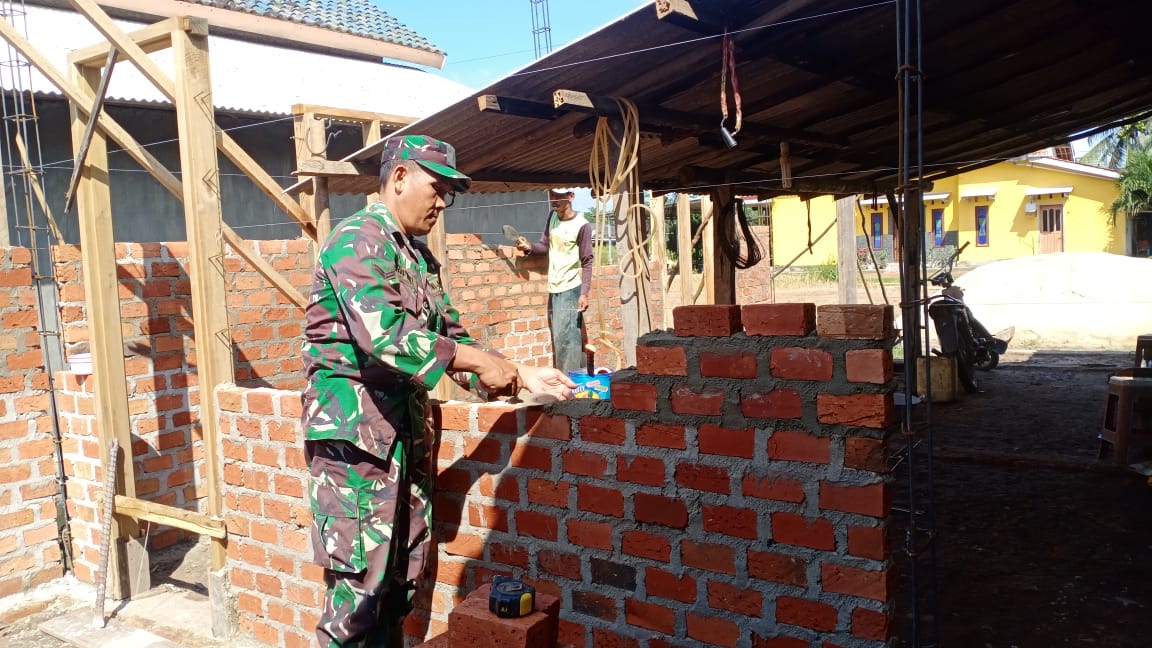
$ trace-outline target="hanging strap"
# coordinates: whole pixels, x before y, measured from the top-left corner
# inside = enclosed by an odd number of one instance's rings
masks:
[[[722,113],[722,125],[726,123],[729,115],[727,103],[727,95],[728,77],[730,74],[735,110],[735,124],[730,133],[734,135],[739,132],[742,126],[742,101],[739,89],[734,52],[734,45],[725,27],[722,43],[722,68],[720,98]]]

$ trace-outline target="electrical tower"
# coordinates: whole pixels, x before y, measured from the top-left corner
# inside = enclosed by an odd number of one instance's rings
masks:
[[[552,48],[549,19],[548,0],[530,0],[532,12],[532,21],[535,56],[538,59],[551,52]]]

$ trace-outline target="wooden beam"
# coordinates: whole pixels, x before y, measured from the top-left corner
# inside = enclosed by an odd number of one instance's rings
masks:
[[[727,2],[720,0],[656,0],[655,5],[657,19],[704,35],[722,34],[725,29],[736,29],[747,24],[747,19],[734,15]]]
[[[713,252],[711,286],[712,303],[725,304],[736,304],[736,288],[735,265],[725,252],[722,240],[735,240],[736,223],[734,193],[730,185],[714,188],[711,194],[714,226],[711,233],[714,238],[712,248]]]
[[[115,471],[115,492],[131,497],[137,495],[134,465],[131,455],[132,440],[123,345],[108,169],[107,143],[103,135],[97,135],[91,142],[77,197],[82,269],[90,350],[93,356],[94,408],[102,469]],[[111,581],[113,599],[126,599],[132,594],[129,582],[123,576],[126,572],[126,555],[119,551],[117,542],[112,542],[109,573],[117,575]],[[72,75],[76,84],[91,91],[99,82],[99,71],[74,67]],[[78,146],[87,125],[78,104],[73,103],[70,107],[74,148]],[[116,525],[115,536],[120,539],[131,538],[138,529],[128,520],[119,518]],[[112,438],[119,442],[124,459],[117,465],[110,465]],[[8,20],[0,20],[0,30],[9,27]]]
[[[114,499],[115,514],[183,529],[199,534],[222,540],[228,537],[224,519],[157,503],[117,494]]]
[[[8,176],[10,175],[6,173],[0,173],[0,248],[11,246],[10,232],[9,234],[10,220],[7,204]]]
[[[482,95],[477,98],[479,111],[496,113],[514,116],[547,120],[553,120],[562,115],[566,112],[546,103],[510,97],[503,97],[496,95]]]
[[[294,136],[298,168],[306,161],[326,162],[326,151],[328,145],[326,119],[311,113],[294,114]],[[322,242],[326,240],[331,230],[331,220],[328,179],[323,176],[313,177],[311,191],[299,195],[299,204],[312,222],[316,223],[316,236],[317,246],[313,249],[318,256]]]
[[[838,304],[858,304],[857,282],[858,278],[855,217],[856,213],[856,195],[836,199],[837,245]]]
[[[160,67],[134,42],[123,32],[93,0],[69,0],[70,4],[86,17],[116,48],[120,50],[167,99],[175,103],[176,88],[174,83]],[[243,172],[277,205],[300,224],[305,234],[312,237],[316,235],[315,226],[301,206],[286,195],[284,189],[238,144],[227,133],[215,128],[213,137],[217,148]],[[210,103],[200,108],[214,115],[214,108]],[[177,60],[177,70],[181,64]],[[198,99],[203,102],[205,97]]]
[[[636,104],[643,132],[667,133],[669,128],[690,130],[695,133],[718,133],[719,123],[715,116],[670,109],[654,104]],[[847,139],[794,129],[772,127],[744,121],[740,134],[761,139],[785,140],[815,147],[846,150],[851,146]],[[619,116],[620,109],[614,98],[592,95],[578,90],[558,89],[553,92],[553,105],[557,109],[608,116]]]
[[[96,92],[96,96],[92,108],[88,111],[89,117],[74,163],[74,168],[65,195],[64,213],[68,213],[72,205],[76,188],[79,181],[80,170],[84,164],[87,152],[91,139],[95,132],[97,120],[90,116],[100,114],[105,98],[108,84],[113,71],[117,52],[114,47],[110,47],[107,56]]]
[[[25,174],[41,209],[44,213],[50,230],[58,242],[63,242],[62,235],[48,203],[43,187],[31,162],[23,136],[20,132],[16,132],[13,137],[24,169],[22,173]]]
[[[381,138],[382,132],[382,122],[378,120],[373,121],[362,124],[363,145],[368,146]],[[366,194],[366,204],[370,205],[379,199],[379,192],[375,191]],[[375,174],[378,178],[380,166],[378,162],[374,164],[375,170]]]
[[[716,266],[715,262],[717,251],[716,236],[717,228],[715,215],[713,211],[713,203],[709,195],[705,194],[700,196],[702,227],[702,240],[703,261],[702,284],[704,294],[703,299],[703,304],[716,304]]]
[[[216,128],[212,100],[207,36],[178,32],[173,34],[173,54],[176,72],[175,95],[188,247],[194,329],[197,351],[197,370],[200,393],[200,423],[203,434],[205,502],[206,513],[213,518],[222,517],[222,453],[219,441],[219,411],[215,397],[216,388],[235,381],[227,305],[227,288],[223,260],[222,221],[218,160],[214,135]],[[210,550],[212,570],[223,568],[227,557],[225,538],[214,537]]]
[[[192,19],[186,16],[176,16],[161,21],[127,34],[128,37],[140,47],[142,51],[149,53],[169,48],[171,44],[171,33],[178,31],[183,31],[200,35],[208,35],[208,26],[206,22]],[[115,49],[112,44],[105,42],[72,51],[68,57],[69,63],[86,67],[103,64],[109,53]],[[117,60],[127,60],[122,53],[116,52]]]
[[[692,240],[693,236],[691,216],[691,196],[686,193],[678,193],[676,205],[677,219],[677,251],[680,282],[680,305],[692,305],[694,301],[693,272],[692,254],[693,250]]]
[[[349,161],[329,160],[318,158],[298,160],[298,168],[294,173],[299,176],[344,177],[367,176],[373,177],[378,175],[379,168],[375,165],[371,165]]]
[[[225,241],[248,263],[294,304],[301,308],[306,306],[307,300],[289,281],[261,256],[258,251],[253,251],[245,240],[226,224],[222,224],[222,235]]]
[[[321,119],[333,119],[339,121],[354,122],[364,124],[376,122],[387,125],[393,129],[405,126],[416,121],[419,117],[398,115],[351,109],[310,104],[294,104],[290,110],[294,116],[310,113]]]

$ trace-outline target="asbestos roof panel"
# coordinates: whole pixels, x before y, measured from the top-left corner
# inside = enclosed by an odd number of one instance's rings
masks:
[[[440,76],[415,68],[292,49],[209,35],[209,47],[214,106],[221,110],[281,115],[290,113],[292,104],[303,103],[414,117],[426,116],[469,94],[470,89]],[[40,7],[28,7],[26,37],[64,76],[69,52],[105,40],[83,16],[73,12]],[[167,103],[166,98],[128,61],[116,64],[108,87],[107,100],[134,103]],[[0,88],[54,94],[60,91],[35,70],[21,66],[16,73],[2,75]],[[174,76],[171,49],[149,55],[169,76]],[[119,20],[118,24],[127,31],[139,29],[142,24]],[[310,83],[298,83],[296,79],[312,79]]]
[[[334,31],[414,48],[442,55],[445,53],[423,36],[404,25],[370,0],[184,0],[191,3],[217,8],[248,13],[270,18],[325,28]]]

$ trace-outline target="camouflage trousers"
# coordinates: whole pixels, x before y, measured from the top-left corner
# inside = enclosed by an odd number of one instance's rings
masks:
[[[310,468],[310,499],[314,520],[311,535],[315,562],[325,568],[326,593],[316,633],[321,648],[391,648],[402,645],[402,623],[410,609],[416,581],[421,575],[430,546],[431,480],[429,457],[425,442],[397,437],[388,460],[376,457],[345,441],[307,441],[306,447]]]

